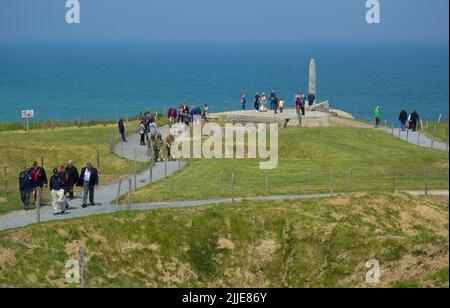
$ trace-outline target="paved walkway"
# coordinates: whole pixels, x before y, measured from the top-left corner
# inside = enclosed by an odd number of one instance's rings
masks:
[[[153,182],[158,181],[170,175],[186,166],[186,162],[182,161],[174,161],[176,162],[158,163],[151,169],[147,170],[142,173],[137,175],[135,180],[134,175],[130,175],[123,177],[123,181],[110,184],[105,186],[101,186],[96,192],[96,198],[97,205],[82,209],[80,199],[76,199],[70,202],[70,208],[64,216],[53,216],[53,210],[51,206],[46,206],[41,209],[41,222],[66,219],[115,212],[125,210],[126,207],[113,204],[118,195],[123,195],[128,193],[129,179],[131,179],[131,185],[132,189],[142,187],[150,183],[150,177]],[[119,143],[114,150],[116,154],[130,160],[134,160],[140,162],[148,162],[147,148],[139,145],[139,135],[133,134],[126,143]],[[440,142],[432,142],[430,138],[421,133],[413,133],[399,132],[399,129],[385,127],[384,130],[389,133],[411,143],[424,147],[428,147],[443,151],[448,151],[448,145]],[[16,211],[0,216],[0,230],[7,229],[29,225],[36,222],[36,215],[35,211]],[[219,199],[217,200],[204,200],[177,202],[143,204],[136,204],[131,207],[134,209],[142,210],[149,209],[194,206],[209,204],[228,203],[232,199]],[[244,200],[280,200],[291,199],[320,198],[329,196],[328,194],[320,195],[291,195],[248,198]],[[369,125],[350,120],[343,120],[350,126],[354,123],[355,127],[364,128],[370,127]],[[168,134],[169,130],[168,126],[162,126],[160,131],[164,137]],[[430,192],[430,194],[444,194],[448,195],[448,191],[442,192]],[[419,191],[412,191],[411,194],[419,194],[424,193]],[[239,198],[235,198],[236,203],[243,200]]]
[[[203,200],[182,201],[168,202],[162,202],[143,204],[131,204],[131,210],[149,210],[169,208],[198,207],[196,206],[219,204],[223,204],[235,202],[241,202],[246,200],[251,201],[293,200],[312,199],[325,198],[330,197],[330,194],[311,194],[307,195],[279,195],[255,197],[237,198],[233,200],[230,198]],[[110,204],[105,206],[99,205],[80,210],[77,206],[71,207],[70,211],[70,215],[58,216],[51,215],[51,211],[45,211],[41,218],[42,222],[58,220],[58,221],[82,217],[126,211],[127,207],[123,205]],[[34,224],[36,220],[34,211],[32,212],[16,212],[3,216],[0,222],[0,230],[15,228]],[[440,190],[438,191],[429,191],[427,195],[442,196],[449,196],[449,191]],[[404,191],[407,193],[417,196],[424,195],[424,191]],[[337,193],[333,196],[345,195]]]
[[[87,216],[100,213],[106,213],[123,209],[123,207],[112,204],[118,195],[123,195],[128,193],[129,189],[129,180],[131,180],[131,189],[140,188],[153,182],[158,181],[182,169],[187,165],[186,161],[172,161],[167,163],[160,162],[156,163],[154,167],[136,175],[136,180],[134,175],[130,175],[124,176],[122,181],[99,187],[95,192],[95,198],[96,206],[91,206],[84,209],[81,206],[81,199],[75,199],[69,202],[70,207],[64,216],[54,216],[52,206],[43,206],[41,209],[41,222],[53,220],[67,219],[77,217]],[[136,161],[143,162],[147,162],[147,156],[146,147],[139,146],[139,136],[136,134],[129,137],[129,141],[115,147],[115,153],[126,158],[132,160],[136,157]],[[36,211],[15,211],[4,215],[0,216],[0,230],[28,225],[36,222]],[[164,137],[170,130],[165,126],[160,129]]]
[[[437,141],[434,141],[429,137],[422,132],[418,131],[417,132],[407,131],[403,131],[399,128],[394,128],[384,127],[383,129],[388,133],[403,140],[415,145],[422,147],[432,148],[438,150],[448,152],[449,150],[449,144]]]

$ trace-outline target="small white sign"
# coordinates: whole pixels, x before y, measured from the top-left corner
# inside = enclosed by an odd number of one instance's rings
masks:
[[[24,119],[33,118],[34,116],[34,110],[24,110],[20,113],[22,114],[22,118]]]

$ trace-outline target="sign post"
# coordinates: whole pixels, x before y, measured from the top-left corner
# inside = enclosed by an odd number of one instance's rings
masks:
[[[30,131],[29,130],[29,119],[34,117],[34,110],[23,110],[21,113],[22,119],[24,119],[26,123],[26,132]]]

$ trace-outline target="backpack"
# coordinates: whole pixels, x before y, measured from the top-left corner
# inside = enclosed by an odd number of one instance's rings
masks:
[[[156,137],[157,135],[157,130],[155,126],[151,124],[149,127],[149,129],[151,137]]]

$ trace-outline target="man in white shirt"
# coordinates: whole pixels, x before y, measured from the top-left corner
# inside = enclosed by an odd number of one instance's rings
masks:
[[[99,180],[97,168],[93,168],[90,162],[81,170],[80,178],[76,186],[83,187],[82,207],[85,208],[87,207],[87,200],[89,195],[89,202],[91,206],[95,206],[94,197],[94,191],[98,186]]]

